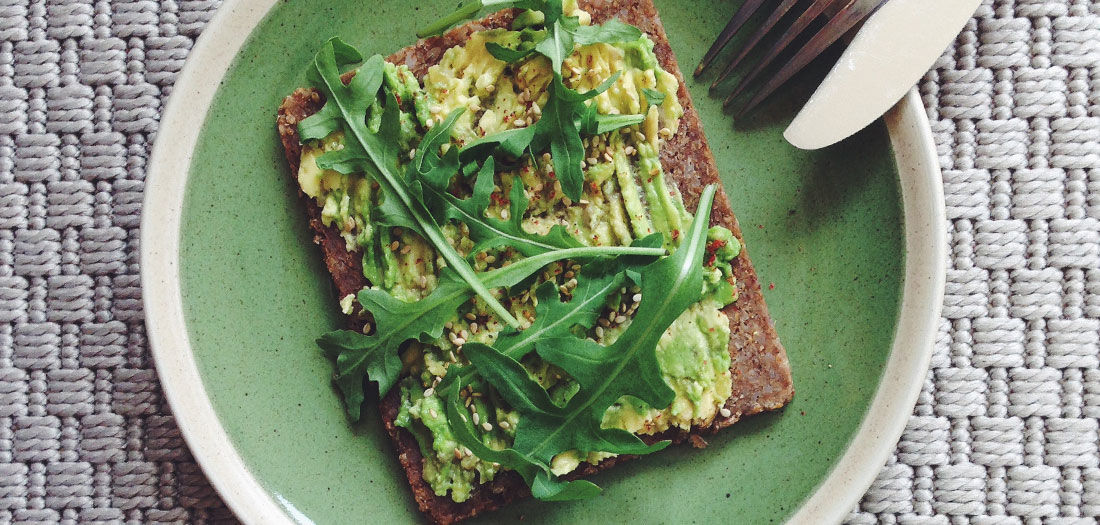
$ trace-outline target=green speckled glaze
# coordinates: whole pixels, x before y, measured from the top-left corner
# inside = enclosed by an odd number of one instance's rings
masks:
[[[190,340],[205,386],[228,435],[255,476],[295,516],[323,523],[416,521],[420,518],[376,412],[368,411],[360,425],[349,427],[329,379],[332,369],[313,343],[314,337],[341,324],[335,295],[309,234],[272,122],[280,99],[304,82],[304,67],[322,42],[335,33],[367,52],[389,53],[414,40],[414,30],[452,6],[454,1],[396,2],[295,0],[280,3],[255,30],[225,78],[211,108],[191,168],[181,234],[182,293]],[[702,82],[688,81],[782,340],[788,351],[795,379],[796,399],[782,412],[753,417],[712,438],[706,450],[676,447],[605,472],[594,480],[606,490],[598,499],[564,505],[524,501],[484,520],[525,518],[525,523],[618,522],[625,516],[646,516],[649,522],[779,522],[789,516],[823,479],[856,430],[877,387],[891,345],[903,276],[903,236],[897,175],[885,129],[879,124],[838,145],[820,152],[801,152],[783,142],[781,131],[807,90],[795,86],[752,121],[735,127]],[[738,2],[661,1],[657,3],[681,67],[691,70]]]

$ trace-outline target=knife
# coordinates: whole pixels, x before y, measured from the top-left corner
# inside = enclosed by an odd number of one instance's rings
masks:
[[[887,111],[922,77],[962,29],[980,4],[982,0],[889,0],[866,21],[830,72],[783,134],[794,147],[810,150],[829,146],[860,131]]]

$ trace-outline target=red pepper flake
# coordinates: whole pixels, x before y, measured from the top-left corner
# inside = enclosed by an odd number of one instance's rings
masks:
[[[418,258],[415,260],[415,264],[419,265],[420,264],[424,261],[423,260],[422,258]]]
[[[678,240],[680,236],[680,230],[676,229],[675,229],[671,231],[671,236],[673,240]]]
[[[402,103],[402,99],[399,93],[394,93],[395,98],[398,105],[401,105]]]
[[[713,265],[716,260],[716,251],[726,245],[726,241],[718,239],[711,241],[706,245],[706,250],[708,254],[706,261],[706,265]]]
[[[775,289],[775,285],[773,281],[772,283],[769,283],[769,290],[773,290]]]
[[[552,171],[548,173],[548,177],[552,180],[556,179],[556,173],[553,171]]]

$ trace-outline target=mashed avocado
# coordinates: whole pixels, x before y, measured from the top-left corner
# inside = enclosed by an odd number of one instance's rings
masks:
[[[584,191],[578,203],[567,198],[555,176],[550,154],[498,163],[487,216],[508,219],[513,187],[520,185],[528,206],[521,223],[530,232],[546,233],[556,225],[563,225],[576,240],[586,245],[624,245],[655,232],[663,234],[666,248],[675,249],[692,218],[675,186],[667,184],[658,154],[664,139],[674,134],[683,111],[677,95],[678,80],[658,65],[651,42],[645,35],[633,42],[580,46],[563,64],[565,85],[581,91],[594,88],[616,72],[622,73],[614,85],[591,101],[601,114],[645,114],[642,124],[584,139]],[[538,12],[525,12],[510,30],[498,29],[475,33],[464,45],[449,49],[419,84],[404,66],[386,65],[385,80],[400,99],[402,143],[414,150],[424,133],[457,108],[467,108],[452,129],[452,148],[501,131],[529,126],[539,120],[552,76],[547,58],[538,56],[510,65],[493,57],[486,48],[489,42],[520,50],[538,38]],[[660,339],[656,352],[665,378],[677,396],[669,408],[657,409],[626,395],[606,411],[602,424],[644,434],[708,423],[730,395],[729,321],[720,309],[737,298],[731,264],[741,249],[737,240],[726,228],[714,227],[708,231],[704,299],[682,313]],[[462,345],[473,340],[491,345],[505,327],[476,296],[457,310],[440,340],[408,343],[401,354],[407,376],[400,383],[401,408],[396,423],[414,433],[424,457],[424,477],[439,496],[449,494],[454,501],[466,501],[475,485],[491,480],[502,467],[476,457],[456,442],[434,388],[452,363],[463,363]],[[350,250],[364,253],[364,274],[372,284],[407,302],[418,300],[434,290],[442,264],[431,246],[414,233],[378,225],[371,215],[382,197],[370,176],[345,175],[316,166],[321,152],[342,148],[343,136],[336,134],[303,146],[298,178],[302,191],[322,205],[322,222],[338,227]],[[485,444],[498,449],[511,445],[518,416],[489,387],[475,384],[466,400],[484,434]],[[584,276],[580,265],[569,260],[549,266],[522,290],[512,289],[508,307],[525,327],[535,319],[537,285],[551,280],[566,294]],[[641,290],[626,285],[610,300],[589,337],[609,345],[629,326]],[[568,376],[533,353],[521,360],[528,372],[546,388],[555,402],[565,403],[578,389]],[[480,253],[472,263],[476,271],[502,267],[520,256],[509,248]],[[582,461],[597,462],[609,455],[565,453],[557,455],[552,466],[556,474],[570,472]],[[444,225],[444,234],[461,255],[469,255],[474,247],[464,224]],[[589,16],[567,1],[565,11],[587,25]],[[644,90],[654,90],[666,95],[660,106],[650,105]],[[378,110],[368,113],[369,124],[377,131]],[[341,308],[351,310],[346,297]]]

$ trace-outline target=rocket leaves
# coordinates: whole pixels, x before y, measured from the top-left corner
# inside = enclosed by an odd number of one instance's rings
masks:
[[[432,293],[416,302],[400,301],[382,290],[368,288],[360,291],[357,298],[361,305],[374,316],[375,331],[369,335],[347,330],[332,331],[318,339],[317,343],[336,364],[334,379],[344,398],[349,419],[359,420],[361,405],[365,397],[364,384],[368,379],[378,383],[380,395],[384,395],[394,385],[401,367],[398,352],[400,345],[409,340],[416,339],[427,342],[439,338],[447,321],[453,318],[459,306],[474,294],[473,290],[450,270],[445,270]],[[549,264],[558,260],[623,256],[644,259],[665,253],[658,243],[648,238],[636,242],[633,246],[582,247],[562,249],[525,258],[505,267],[478,274],[484,286],[492,288],[512,286],[523,281]]]
[[[664,448],[668,441],[648,445],[635,435],[620,429],[601,427],[602,418],[608,407],[624,395],[634,396],[654,407],[666,407],[673,401],[674,393],[664,380],[656,356],[657,342],[666,329],[689,307],[701,298],[703,285],[702,265],[708,221],[716,187],[708,186],[702,194],[697,212],[688,234],[676,252],[669,256],[636,269],[633,278],[642,288],[642,299],[633,321],[614,343],[607,347],[565,332],[544,334],[533,342],[535,351],[545,360],[563,369],[579,384],[579,390],[562,406],[552,403],[547,393],[517,361],[522,355],[511,340],[502,337],[497,346],[507,345],[503,350],[481,345],[467,345],[465,352],[478,372],[520,415],[512,448],[493,452],[496,461],[521,473],[533,488],[553,497],[561,497],[559,491],[578,490],[578,496],[589,496],[590,491],[564,487],[550,472],[550,463],[557,454],[573,449],[582,455],[591,452],[607,452],[619,454],[644,454]],[[461,385],[469,380],[469,373],[457,375],[442,393],[447,397],[448,424],[468,426],[457,398]],[[480,441],[476,427],[455,435],[465,445],[474,448],[466,440]],[[537,319],[553,317],[540,312]]]
[[[482,0],[461,5],[454,13],[420,34],[433,34],[474,15],[484,6],[515,7],[538,10],[544,14],[545,38],[536,44],[533,50],[549,59],[554,74],[548,89],[548,98],[542,110],[542,117],[532,127],[506,131],[474,141],[463,150],[467,158],[474,152],[484,155],[494,150],[493,145],[516,157],[525,150],[536,152],[550,150],[557,178],[565,195],[575,201],[581,198],[584,176],[581,166],[585,154],[581,136],[582,131],[588,134],[604,133],[641,122],[643,115],[601,117],[591,112],[586,101],[604,92],[618,80],[620,73],[616,72],[594,89],[582,94],[564,85],[561,66],[577,45],[636,41],[642,34],[639,29],[614,19],[601,25],[581,25],[578,18],[562,16],[562,0],[527,0],[519,2],[499,2]],[[493,43],[486,48],[497,59],[511,63],[532,55],[531,50],[514,50]]]
[[[397,118],[393,110],[395,106],[388,102],[379,133],[372,133],[367,126],[367,110],[376,101],[382,75],[382,58],[375,54],[356,69],[356,73],[346,85],[341,81],[341,70],[361,60],[362,56],[355,49],[338,38],[333,38],[324,44],[314,59],[309,75],[326,97],[326,106],[331,105],[339,109],[345,131],[345,150],[350,143],[361,148],[365,158],[356,159],[358,171],[375,172],[382,176],[377,179],[391,205],[398,204],[405,226],[412,227],[428,240],[450,266],[486,303],[508,325],[518,326],[518,322],[479,280],[470,266],[447,241],[439,225],[416,197],[416,188],[397,173],[396,161],[399,134],[393,133],[392,124]],[[321,118],[331,118],[334,112],[326,109]]]

